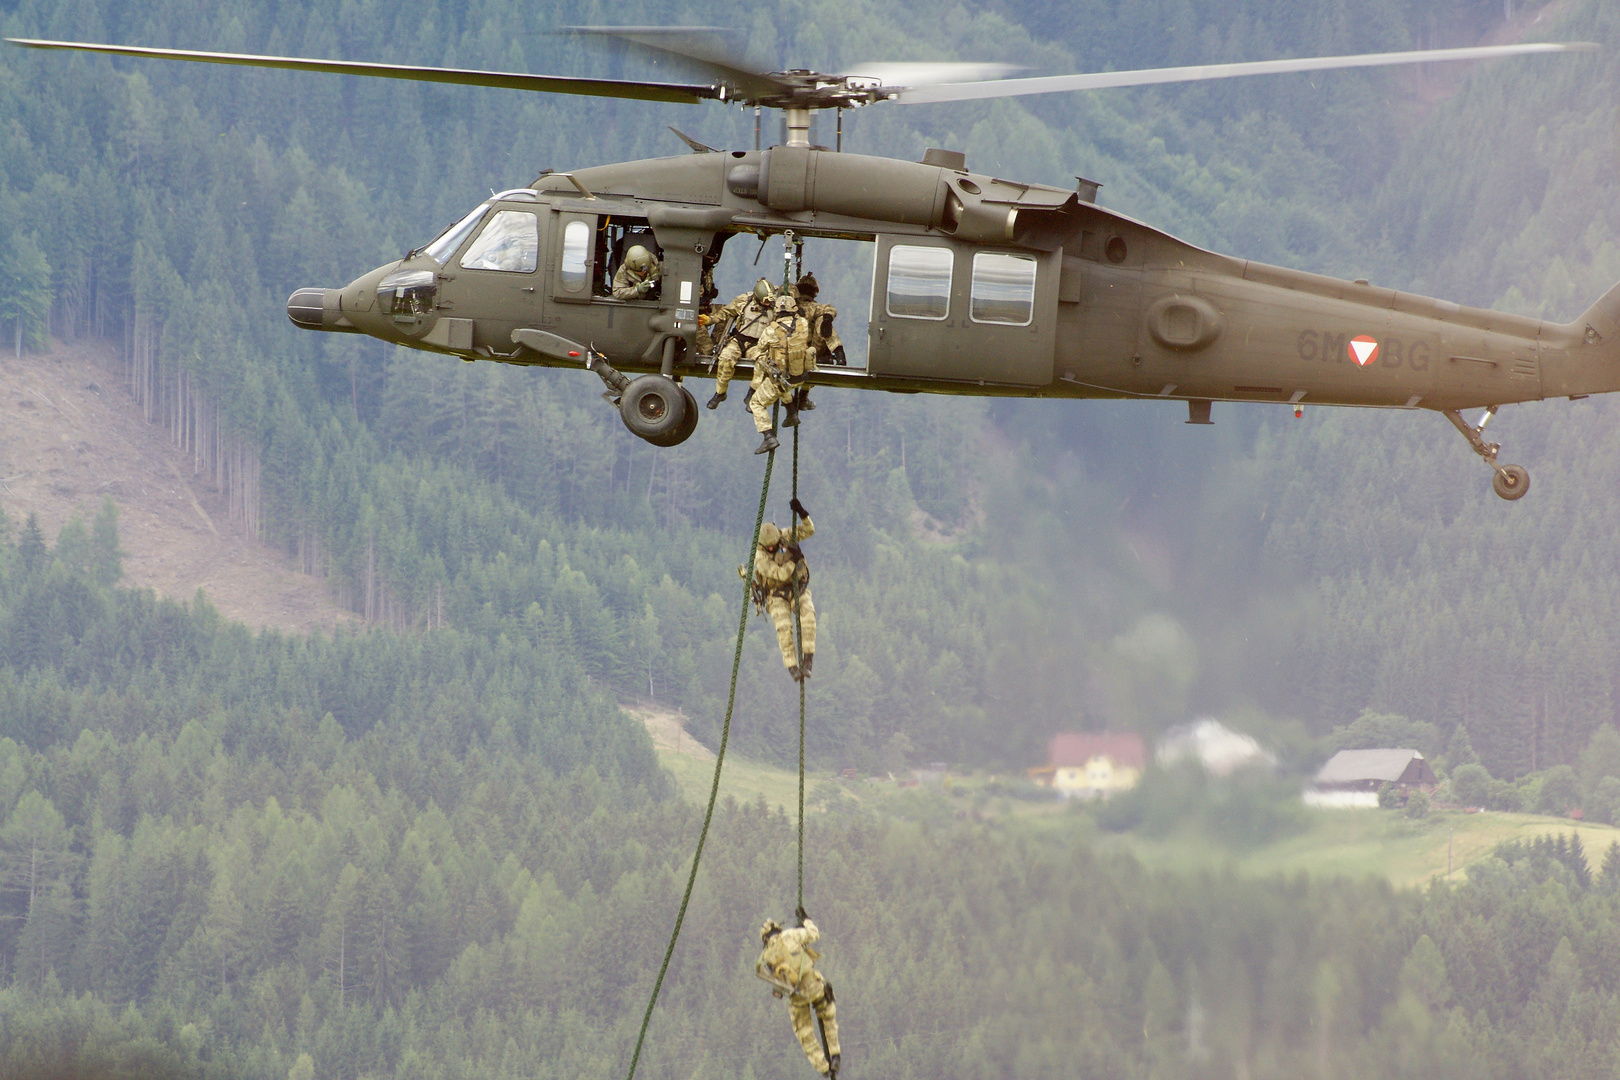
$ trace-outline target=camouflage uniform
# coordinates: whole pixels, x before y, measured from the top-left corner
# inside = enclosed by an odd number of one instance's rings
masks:
[[[806,372],[817,371],[819,360],[824,359],[841,366],[847,365],[842,343],[833,325],[838,311],[833,305],[818,303],[819,285],[812,273],[806,273],[790,290],[798,302],[799,311],[807,320],[810,336],[810,350]],[[810,411],[816,407],[810,399],[810,386],[801,378],[792,380],[799,384],[783,426],[797,426],[799,410]]]
[[[721,348],[717,361],[715,392],[716,398],[724,395],[735,372],[737,361],[754,348],[772,318],[772,309],[769,301],[762,302],[757,299],[755,291],[740,295],[727,305],[713,309],[707,317],[709,326],[723,326],[729,320],[736,320],[728,337]]]
[[[613,277],[611,295],[615,300],[635,300],[646,299],[661,279],[661,266],[654,255],[638,245],[626,253],[625,260]]]
[[[810,322],[810,337],[816,361],[826,360],[839,366],[846,366],[848,361],[844,359],[843,345],[833,322],[838,313],[835,306],[811,300],[801,301],[801,311]],[[816,370],[816,363],[812,362],[810,370]]]
[[[803,380],[811,362],[808,321],[797,312],[795,303],[789,295],[778,297],[775,319],[764,329],[757,344],[746,354],[755,363],[751,387],[753,391],[749,406],[754,416],[757,432],[768,433],[772,428],[770,406],[778,401],[788,402],[793,397],[795,385]]]
[[[828,1059],[840,1059],[841,1051],[836,1020],[836,1008],[832,987],[815,968],[814,963],[820,956],[810,945],[819,939],[819,931],[812,920],[805,918],[802,927],[779,930],[768,937],[756,965],[756,973],[776,987],[776,996],[788,996],[793,1029],[809,1061],[819,1074],[828,1075],[837,1067]],[[820,1019],[826,1042],[825,1053],[816,1034],[812,1013]]]
[[[843,359],[843,345],[833,323],[838,313],[835,306],[818,302],[819,286],[812,274],[805,274],[790,289],[798,303],[800,313],[806,317],[810,324],[810,339],[814,352],[807,370],[816,371],[819,361],[824,360],[843,366],[848,362]]]
[[[755,554],[755,587],[762,595],[764,605],[775,626],[784,666],[797,678],[800,659],[794,648],[793,601],[797,595],[804,674],[808,674],[812,665],[816,641],[816,614],[808,584],[809,569],[796,545],[814,534],[814,525],[808,515],[802,515],[802,520],[787,531],[772,524],[762,527],[759,547]]]

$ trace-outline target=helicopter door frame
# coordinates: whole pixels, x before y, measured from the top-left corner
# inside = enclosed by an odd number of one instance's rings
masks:
[[[877,375],[1036,387],[1050,385],[1054,379],[1057,312],[1062,253],[969,243],[935,235],[879,234],[876,239],[869,325],[869,373]],[[904,249],[900,262],[904,292],[890,292],[896,249]]]
[[[554,209],[552,222],[554,239],[551,249],[548,272],[551,278],[551,298],[558,302],[586,304],[593,300],[593,284],[595,276],[595,259],[597,214]]]

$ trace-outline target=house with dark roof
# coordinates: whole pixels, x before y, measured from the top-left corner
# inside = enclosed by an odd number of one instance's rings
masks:
[[[1047,765],[1029,770],[1032,778],[1049,785],[1065,797],[1091,798],[1108,796],[1134,787],[1139,781],[1146,762],[1146,748],[1142,737],[1135,733],[1066,733],[1055,734],[1049,742]]]
[[[1384,749],[1345,750],[1337,753],[1318,771],[1305,795],[1305,802],[1310,805],[1351,807],[1356,806],[1377,807],[1379,790],[1388,784],[1403,802],[1414,790],[1432,794],[1439,780],[1421,753],[1413,749],[1393,748]]]

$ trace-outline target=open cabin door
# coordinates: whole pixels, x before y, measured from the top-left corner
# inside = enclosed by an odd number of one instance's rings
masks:
[[[876,375],[977,382],[1034,387],[1052,383],[1061,251],[1046,253],[965,243],[942,236],[877,236],[869,330],[869,371]]]

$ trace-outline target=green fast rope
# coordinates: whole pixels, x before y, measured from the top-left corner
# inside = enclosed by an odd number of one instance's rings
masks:
[[[753,583],[755,557],[758,549],[759,532],[763,523],[775,454],[774,450],[769,452],[749,554],[748,570],[744,580],[744,593],[721,739],[718,746],[711,790],[689,876],[672,933],[640,1029],[626,1080],[633,1080],[653,1011],[659,996],[687,911],[716,803],[732,718]]]
[[[803,908],[804,890],[805,775],[805,702],[806,694],[801,613],[800,586],[795,576],[793,612],[795,625],[796,652],[800,673],[798,682],[799,698],[798,817],[797,889],[797,907]],[[794,426],[793,432],[792,475],[792,499],[797,502],[799,447],[799,426]]]

